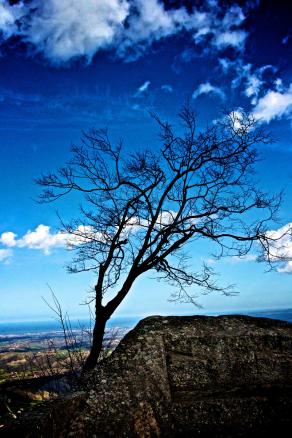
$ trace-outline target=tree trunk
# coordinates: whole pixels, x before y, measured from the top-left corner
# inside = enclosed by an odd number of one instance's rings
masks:
[[[105,326],[107,321],[126,296],[132,285],[137,275],[130,275],[126,280],[123,286],[116,296],[112,300],[108,302],[106,306],[102,306],[102,298],[101,287],[102,281],[100,276],[97,284],[95,288],[96,294],[96,317],[93,332],[92,344],[90,352],[84,364],[82,372],[86,372],[92,370],[96,365],[102,348]]]
[[[97,315],[94,327],[93,332],[92,344],[90,352],[84,364],[83,368],[83,372],[90,371],[96,366],[100,353],[102,349],[105,327],[107,320],[103,312],[99,311]]]

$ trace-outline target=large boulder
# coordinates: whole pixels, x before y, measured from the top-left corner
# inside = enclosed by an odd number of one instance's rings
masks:
[[[144,318],[132,331],[127,334],[111,357],[99,364],[97,368],[86,377],[83,391],[54,403],[49,412],[33,428],[23,425],[22,436],[55,437],[75,436],[82,437],[210,437],[259,437],[284,432],[285,428],[292,427],[292,325],[284,322],[261,318],[238,316],[205,317],[201,316],[177,317],[157,317]]]

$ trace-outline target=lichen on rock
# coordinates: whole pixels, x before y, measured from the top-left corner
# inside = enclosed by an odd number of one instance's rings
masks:
[[[141,438],[156,437],[240,437],[263,436],[273,431],[278,434],[287,427],[291,427],[292,389],[292,324],[268,319],[242,316],[226,316],[214,317],[190,316],[186,317],[150,317],[143,320],[123,339],[113,354],[97,366],[95,370],[86,376],[79,396],[67,396],[66,401],[54,401],[53,408],[40,419],[36,435],[23,424],[22,436],[63,437],[137,437]]]

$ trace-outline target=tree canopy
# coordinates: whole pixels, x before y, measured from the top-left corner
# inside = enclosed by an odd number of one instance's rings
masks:
[[[154,116],[160,128],[161,150],[147,149],[130,154],[125,152],[121,141],[116,145],[111,144],[107,129],[94,129],[83,134],[82,145],[72,147],[72,157],[66,166],[53,173],[42,175],[37,181],[43,188],[40,201],[51,202],[74,191],[83,195],[84,201],[80,211],[80,216],[69,223],[62,223],[63,231],[68,234],[68,246],[76,252],[68,272],[93,271],[96,275],[94,295],[96,318],[91,351],[84,369],[91,369],[95,364],[102,346],[102,339],[106,322],[129,292],[135,280],[145,272],[154,271],[158,277],[176,286],[175,300],[194,302],[193,285],[209,291],[221,291],[227,294],[231,291],[214,281],[213,269],[205,263],[200,269],[192,267],[185,249],[187,243],[205,240],[212,241],[217,248],[216,256],[245,256],[255,243],[261,260],[271,261],[270,243],[273,237],[267,235],[267,224],[276,217],[281,197],[268,195],[257,188],[253,174],[257,156],[256,145],[271,142],[270,137],[256,125],[254,118],[248,114],[233,112],[217,123],[200,132],[196,128],[196,117],[190,106],[185,106],[179,115],[182,126],[178,135],[169,123]],[[105,305],[104,296],[110,289],[114,296]]]

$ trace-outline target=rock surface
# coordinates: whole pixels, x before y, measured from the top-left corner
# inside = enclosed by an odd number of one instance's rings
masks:
[[[52,403],[43,414],[22,423],[20,437],[137,437],[141,438],[156,437],[260,437],[284,433],[285,428],[292,427],[292,325],[284,322],[261,318],[238,316],[206,317],[194,316],[190,317],[150,317],[143,320],[123,339],[111,357],[104,361],[86,378],[83,390]]]

